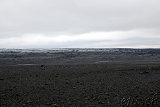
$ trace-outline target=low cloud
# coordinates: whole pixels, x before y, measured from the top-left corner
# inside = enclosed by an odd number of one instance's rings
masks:
[[[154,35],[153,37],[152,32],[133,30],[134,31],[130,31],[104,32],[96,32],[88,33],[73,35],[59,35],[55,36],[42,34],[25,34],[20,37],[15,37],[1,38],[0,41],[0,48],[3,48],[4,45],[7,48],[30,48],[34,47],[35,48],[77,48],[102,48],[100,47],[107,48],[121,48],[125,47],[136,48],[145,48],[145,46],[149,47],[150,48],[152,47],[157,48],[160,46],[159,42],[160,40],[160,36],[156,35]],[[141,36],[141,35],[145,35],[146,36]]]

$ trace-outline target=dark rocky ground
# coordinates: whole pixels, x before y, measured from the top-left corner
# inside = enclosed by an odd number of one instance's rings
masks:
[[[140,49],[132,50],[134,49],[113,49],[107,50],[103,49],[90,50],[85,50],[71,49],[68,51],[56,51],[49,50],[44,52],[35,51],[37,52],[22,52],[22,50],[14,51],[15,50],[0,51],[0,107],[24,107],[22,106],[31,107],[111,107],[160,107],[160,49],[148,49],[144,50]]]

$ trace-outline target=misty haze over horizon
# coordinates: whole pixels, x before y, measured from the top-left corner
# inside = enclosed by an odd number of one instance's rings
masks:
[[[160,48],[160,6],[159,8],[160,1],[156,0],[92,0],[56,0],[52,1],[48,0],[1,0],[0,3],[0,49],[4,48],[19,49],[36,49],[41,48],[45,49],[62,48]]]

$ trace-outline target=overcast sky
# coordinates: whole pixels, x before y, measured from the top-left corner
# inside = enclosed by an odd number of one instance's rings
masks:
[[[0,0],[0,48],[160,48],[160,0]]]

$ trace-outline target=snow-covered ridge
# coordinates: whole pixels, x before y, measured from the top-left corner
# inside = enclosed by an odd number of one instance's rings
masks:
[[[42,53],[49,52],[85,52],[100,51],[118,51],[118,49],[109,49],[95,48],[56,48],[52,49],[0,49],[0,52],[14,52],[12,53],[20,52],[34,52],[32,53],[36,52],[34,53],[40,52],[44,52]]]
[[[49,53],[64,52],[143,52],[141,53],[146,52],[151,52],[153,51],[160,52],[160,49],[138,49],[122,48],[55,48],[51,49],[0,49],[0,53]]]

